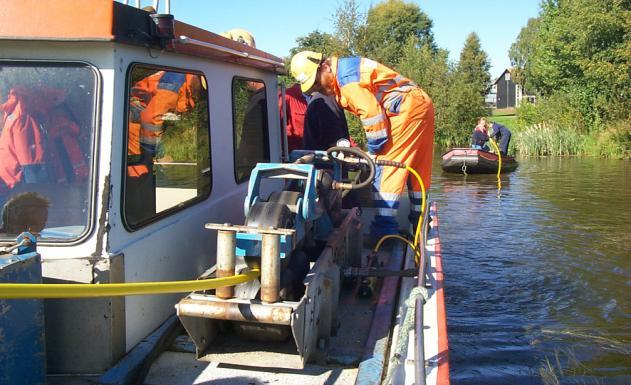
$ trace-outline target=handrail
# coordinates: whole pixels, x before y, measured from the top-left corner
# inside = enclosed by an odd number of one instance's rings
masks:
[[[425,253],[426,239],[429,214],[429,210],[425,210],[421,218],[419,218],[419,225],[417,229],[420,233],[418,238],[420,238],[420,247],[415,246],[413,243],[406,239],[397,235],[390,235],[384,236],[381,240],[392,238],[400,239],[406,243],[415,253],[415,260],[418,264],[418,271],[417,286],[412,289],[407,300],[403,301],[407,308],[404,314],[402,323],[396,347],[388,365],[388,371],[381,385],[391,385],[392,377],[396,367],[402,364],[401,360],[401,356],[408,345],[408,339],[409,333],[413,327],[416,337],[416,341],[414,350],[415,360],[414,368],[415,384],[422,385],[426,384],[423,325],[423,307],[428,294],[425,285],[426,263]],[[413,307],[414,309],[414,315],[410,314]]]
[[[196,39],[183,35],[181,35],[176,41],[182,44],[190,44],[211,49],[222,52],[227,53],[244,58],[250,59],[272,65],[280,67],[284,67],[284,63],[282,62],[267,58],[257,55],[250,54],[247,52],[234,49],[211,43]]]
[[[415,349],[415,385],[425,385],[426,381],[424,344],[424,328],[423,309],[425,301],[424,297],[417,297],[415,309],[415,336],[416,340]],[[429,224],[430,210],[428,209],[423,213],[422,222],[422,228],[420,236],[420,258],[418,270],[417,287],[425,288],[426,264],[427,264],[426,253],[427,229]]]

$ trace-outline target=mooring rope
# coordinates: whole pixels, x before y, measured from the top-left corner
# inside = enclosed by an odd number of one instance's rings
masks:
[[[410,331],[414,328],[415,317],[414,316],[417,299],[421,298],[423,304],[427,301],[429,297],[427,289],[424,287],[418,286],[413,288],[405,302],[406,308],[404,321],[399,330],[394,352],[389,361],[387,375],[381,385],[389,385],[392,380],[392,377],[396,368],[402,364],[402,358],[404,350],[407,349]],[[424,363],[420,363],[419,364],[424,365]]]

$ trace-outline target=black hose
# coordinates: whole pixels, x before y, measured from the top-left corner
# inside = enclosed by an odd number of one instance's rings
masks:
[[[344,163],[344,160],[337,159],[332,153],[338,152],[351,154],[357,157],[365,160],[368,167],[369,172],[368,176],[364,181],[359,183],[343,184],[345,189],[356,190],[367,186],[371,183],[375,176],[375,164],[368,154],[361,150],[357,148],[353,147],[332,147],[327,150],[327,156],[337,162]]]
[[[406,166],[404,163],[396,161],[381,159],[375,161],[375,164],[384,166],[388,166],[400,168],[406,168]]]

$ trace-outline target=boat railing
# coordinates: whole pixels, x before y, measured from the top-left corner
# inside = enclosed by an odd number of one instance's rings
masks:
[[[426,385],[426,379],[424,341],[424,329],[423,308],[428,296],[426,285],[427,264],[426,249],[427,236],[430,219],[430,210],[428,206],[424,212],[422,218],[419,244],[420,246],[420,251],[408,249],[415,253],[415,258],[418,258],[418,265],[416,285],[409,292],[405,291],[407,298],[400,303],[405,310],[402,314],[402,323],[398,333],[398,337],[390,360],[385,378],[381,383],[384,385],[390,385],[398,382],[394,380],[396,368],[403,364],[402,360],[408,345],[408,337],[413,329],[415,337],[414,350],[414,369],[412,374],[410,369],[409,375],[413,374],[417,385]],[[404,369],[407,374],[408,369]]]
[[[257,55],[251,54],[247,52],[238,50],[204,41],[196,39],[183,35],[181,35],[177,41],[178,43],[183,44],[189,44],[214,50],[234,55],[240,57],[257,61],[275,66],[280,68],[284,67],[284,63],[276,60]]]
[[[425,385],[426,381],[424,344],[424,335],[423,308],[425,301],[424,296],[417,296],[415,307],[415,336],[416,340],[415,349],[415,385]],[[417,283],[417,287],[424,288],[426,284],[426,268],[427,264],[426,251],[426,246],[429,222],[430,214],[430,209],[426,206],[422,219],[422,224],[421,239],[419,243],[420,247],[420,259],[418,268]]]

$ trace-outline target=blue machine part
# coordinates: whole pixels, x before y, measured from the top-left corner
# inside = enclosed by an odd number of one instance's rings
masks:
[[[9,384],[42,385],[46,383],[44,324],[44,304],[42,299],[0,299],[0,384]],[[18,238],[17,243],[26,238],[33,241],[28,245],[17,249],[17,254],[0,254],[0,283],[42,283],[40,255],[35,251],[36,238],[28,233],[23,233]]]
[[[248,191],[244,204],[244,215],[248,216],[249,210],[260,197],[260,192],[261,180],[266,179],[303,180],[303,199],[297,203],[297,212],[299,217],[304,221],[315,219],[316,193],[316,181],[317,173],[314,165],[310,164],[289,164],[267,163],[258,163],[252,171],[249,182]]]
[[[23,232],[18,236],[16,240],[17,244],[22,244],[17,249],[17,255],[23,255],[36,252],[36,245],[37,241],[35,236],[28,232]]]
[[[241,257],[246,256],[261,256],[262,234],[242,233],[237,233],[236,240],[236,255]],[[287,257],[293,249],[294,245],[292,236],[280,235],[280,258],[282,259]]]
[[[280,257],[284,258],[289,255],[295,246],[305,237],[306,222],[313,222],[316,227],[316,239],[326,239],[333,229],[330,219],[317,210],[317,198],[316,188],[319,169],[333,170],[335,180],[341,180],[341,168],[338,163],[330,161],[325,151],[317,151],[295,150],[290,153],[290,160],[295,160],[305,155],[314,155],[313,163],[306,164],[296,163],[258,163],[251,173],[248,188],[248,193],[244,202],[244,213],[247,218],[250,209],[261,199],[260,195],[261,181],[267,179],[297,180],[301,182],[302,196],[296,203],[296,209],[297,213],[294,226],[296,231],[294,236],[281,236],[281,250]],[[254,256],[261,255],[261,242],[262,238],[261,234],[237,233],[236,256]]]
[[[244,202],[244,215],[248,216],[249,210],[260,197],[260,188],[261,180],[268,178],[272,179],[299,180],[304,181],[303,186],[303,200],[298,202],[298,211],[303,221],[307,221],[316,219],[316,189],[317,169],[326,169],[333,170],[333,174],[335,180],[341,180],[342,170],[338,163],[328,160],[326,152],[322,151],[295,150],[290,153],[290,160],[294,161],[305,155],[315,154],[314,164],[282,163],[258,163],[251,173],[248,188],[248,193]]]

